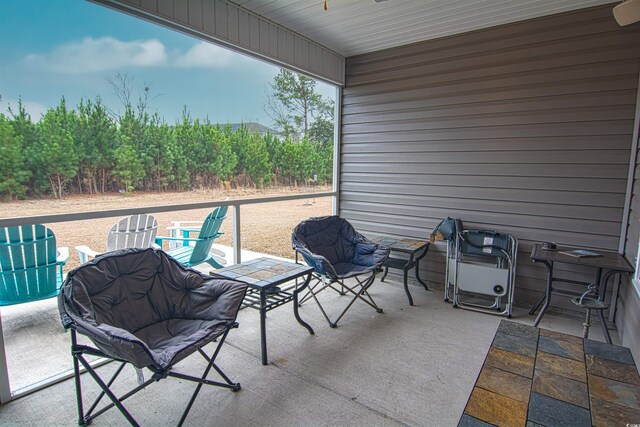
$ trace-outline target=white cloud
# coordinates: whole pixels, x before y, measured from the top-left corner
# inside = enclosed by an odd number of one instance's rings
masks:
[[[88,37],[79,41],[67,43],[54,48],[51,52],[44,54],[30,54],[25,57],[25,63],[31,68],[63,74],[78,74],[95,73],[130,68],[149,67],[194,68],[223,69],[241,66],[252,66],[255,60],[244,55],[223,47],[201,41],[196,42],[193,46],[184,52],[178,51],[168,52],[164,44],[156,39],[122,41],[112,37],[106,37],[96,38]]]
[[[48,109],[46,106],[37,102],[22,100],[22,104],[26,111],[31,117],[34,122],[38,122],[44,114]],[[18,100],[13,99],[7,100],[2,99],[0,102],[0,112],[10,117],[9,106],[13,111],[16,115],[18,111]]]
[[[167,63],[167,54],[164,45],[156,39],[127,41],[121,41],[111,37],[94,38],[88,37],[79,42],[74,42],[62,45],[54,49],[51,53],[44,55],[29,54],[25,59],[28,64],[35,67],[49,69],[58,73],[75,74],[99,72],[122,69],[128,67],[140,67],[161,66]]]
[[[217,69],[230,67],[241,63],[247,60],[245,56],[228,49],[212,44],[201,41],[197,43],[184,53],[178,56],[173,63],[177,68],[215,68]]]

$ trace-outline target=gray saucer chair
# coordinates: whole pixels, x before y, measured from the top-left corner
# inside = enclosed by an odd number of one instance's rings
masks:
[[[300,223],[294,230],[292,234],[292,246],[296,253],[296,259],[299,253],[308,265],[315,268],[314,275],[315,283],[309,286],[309,291],[300,301],[300,305],[311,298],[315,300],[330,326],[334,328],[355,301],[360,300],[374,308],[378,313],[382,313],[382,309],[378,307],[368,291],[389,254],[389,247],[370,241],[356,231],[348,221],[337,216],[311,218]],[[316,294],[327,289],[331,289],[342,295],[351,294],[352,298],[347,305],[333,322],[318,299]]]
[[[240,384],[232,382],[214,362],[230,330],[238,326],[235,320],[246,291],[246,285],[235,281],[210,277],[183,266],[160,250],[150,248],[117,250],[98,257],[69,273],[57,298],[63,327],[71,330],[71,345],[80,425],[88,425],[95,417],[116,406],[132,425],[138,425],[122,402],[151,383],[168,377],[197,382],[196,388],[182,415],[178,425],[183,423],[203,384],[218,386],[236,391],[240,390]],[[145,382],[142,378],[137,387],[117,398],[112,389],[113,383],[128,362],[138,369],[149,368],[152,376]],[[173,371],[174,365],[197,351],[208,363],[201,378]],[[83,405],[82,380],[79,364],[83,366],[102,390],[86,412]],[[111,378],[104,382],[86,358],[87,355],[112,359],[120,363]],[[95,346],[78,344],[77,333],[87,336]],[[212,367],[225,382],[206,379]],[[205,353],[203,346],[218,340],[212,355]],[[111,401],[96,410],[105,394]]]

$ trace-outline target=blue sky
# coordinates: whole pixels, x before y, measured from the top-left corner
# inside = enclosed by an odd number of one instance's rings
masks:
[[[150,108],[172,123],[180,117],[184,106],[188,107],[192,117],[208,117],[216,123],[257,121],[270,127],[271,121],[263,110],[268,85],[280,69],[274,66],[122,13],[82,0],[0,0],[0,113],[7,114],[8,105],[15,107],[19,96],[35,121],[45,109],[56,106],[63,94],[70,106],[75,107],[81,98],[93,99],[98,95],[111,110],[123,110],[106,79],[118,73],[126,74],[131,78],[134,98],[147,85],[153,98]],[[333,86],[318,81],[317,90],[326,97],[334,98],[335,90]]]

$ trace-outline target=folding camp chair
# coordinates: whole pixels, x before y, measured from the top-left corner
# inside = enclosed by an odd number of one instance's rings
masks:
[[[389,253],[388,247],[372,242],[357,232],[348,221],[337,216],[328,216],[308,219],[299,224],[292,233],[292,246],[296,253],[296,258],[300,254],[308,265],[315,268],[314,273],[315,283],[309,286],[309,291],[300,301],[300,305],[309,299],[313,297],[331,327],[335,328],[339,321],[356,300],[361,300],[375,309],[378,313],[382,313],[382,309],[378,307],[368,291]],[[342,295],[349,293],[353,296],[348,304],[333,322],[318,299],[317,294],[326,289],[332,289]],[[355,279],[347,282],[351,278]]]
[[[246,290],[246,285],[236,281],[210,277],[183,266],[160,250],[151,249],[127,249],[111,252],[83,265],[69,273],[62,287],[58,300],[61,319],[64,327],[71,330],[71,345],[80,425],[88,425],[95,417],[116,406],[132,425],[139,425],[122,402],[153,382],[169,377],[198,382],[197,386],[180,419],[179,426],[183,423],[203,383],[238,391],[241,384],[232,382],[214,362],[230,330],[238,326],[235,320]],[[119,397],[114,394],[114,382],[127,362],[140,369],[147,368],[152,372],[151,378]],[[201,378],[173,371],[174,365],[194,352],[199,352],[208,363]],[[80,363],[103,390],[85,413],[83,402]],[[120,365],[111,378],[105,382],[87,360],[85,355],[102,357],[119,361]],[[96,347],[78,344],[76,333],[88,336]],[[202,348],[216,339],[218,343],[212,355],[208,356]],[[219,382],[206,379],[212,367],[225,382]],[[96,409],[105,395],[110,399],[111,403]]]
[[[453,306],[493,314],[503,315],[511,317],[515,285],[517,248],[518,242],[516,238],[509,234],[486,230],[464,230],[458,232],[455,241],[449,241],[447,261],[446,288],[453,287]]]

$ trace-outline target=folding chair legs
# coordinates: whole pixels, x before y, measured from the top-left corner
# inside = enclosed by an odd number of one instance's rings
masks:
[[[315,300],[323,315],[328,322],[331,328],[336,328],[339,321],[354,303],[358,298],[373,308],[379,313],[384,312],[375,302],[368,292],[368,288],[372,285],[375,279],[376,272],[373,272],[367,279],[361,280],[357,277],[355,277],[357,284],[351,287],[347,286],[342,280],[328,283],[324,283],[321,277],[316,277],[319,281],[313,286],[309,286],[309,291],[302,300],[299,305],[311,298]],[[339,315],[335,321],[331,320],[316,295],[326,288],[331,288],[341,295],[352,294],[353,296],[347,305]],[[339,285],[339,289],[333,286],[334,282]],[[319,285],[323,285],[318,290]]]
[[[212,356],[208,356],[200,347],[197,351],[208,363],[201,377],[197,377],[170,371],[171,367],[161,370],[148,367],[154,372],[151,378],[139,385],[120,397],[115,395],[110,388],[128,362],[115,359],[121,363],[106,384],[83,355],[88,354],[103,357],[109,357],[98,349],[78,344],[75,330],[71,330],[72,351],[78,413],[78,425],[83,426],[88,425],[98,416],[115,406],[133,427],[139,425],[122,403],[124,401],[152,383],[168,377],[172,377],[198,383],[179,421],[178,426],[183,424],[203,384],[226,388],[235,392],[241,389],[240,383],[234,383],[227,376],[214,362],[231,328],[238,326],[236,322],[227,328],[221,337]],[[85,413],[83,404],[80,365],[81,364],[102,390]],[[224,382],[215,381],[206,379],[212,368],[220,375]],[[94,413],[96,408],[105,395],[110,399],[111,403],[105,405]]]

